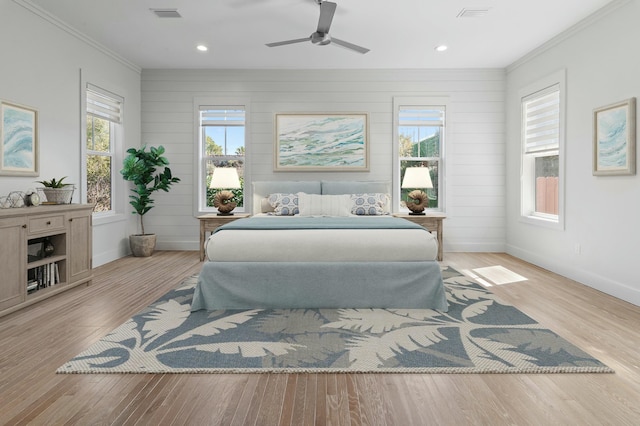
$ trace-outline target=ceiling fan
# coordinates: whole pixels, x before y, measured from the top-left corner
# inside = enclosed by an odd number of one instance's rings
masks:
[[[320,0],[316,0],[320,7],[320,15],[316,32],[313,33],[308,37],[272,43],[267,43],[266,46],[273,47],[297,43],[305,42],[310,40],[313,44],[326,45],[333,43],[362,54],[368,53],[369,49],[332,37],[328,34],[337,5],[338,4],[332,2]]]

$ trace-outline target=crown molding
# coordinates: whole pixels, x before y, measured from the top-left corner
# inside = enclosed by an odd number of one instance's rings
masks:
[[[46,11],[40,7],[34,4],[29,0],[12,0],[17,4],[22,7],[40,17],[90,46],[134,71],[140,74],[142,70],[139,66],[128,60],[81,32],[77,30],[55,16]]]
[[[553,47],[570,38],[576,34],[600,20],[612,12],[625,5],[633,0],[615,0],[596,11],[571,27],[559,34],[549,40],[506,67],[507,73],[511,72],[549,50]]]

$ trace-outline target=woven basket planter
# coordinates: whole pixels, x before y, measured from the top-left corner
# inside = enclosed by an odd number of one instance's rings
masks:
[[[70,204],[72,200],[73,194],[75,188],[46,188],[38,188],[38,192],[41,198],[45,203],[50,204]]]

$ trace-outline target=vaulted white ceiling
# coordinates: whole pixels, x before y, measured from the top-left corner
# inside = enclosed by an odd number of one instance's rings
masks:
[[[545,42],[616,0],[335,0],[337,9],[330,32],[332,36],[371,49],[364,55],[334,45],[318,46],[308,42],[270,48],[265,43],[307,37],[317,28],[320,7],[312,0],[15,0],[69,27],[71,32],[87,37],[141,68],[258,68],[310,69],[497,68],[506,67]],[[176,9],[181,18],[160,18],[150,9]],[[449,48],[445,53],[437,53],[433,48],[445,43]],[[209,47],[208,52],[198,52],[195,46],[200,43]],[[458,17],[464,9],[479,17]]]

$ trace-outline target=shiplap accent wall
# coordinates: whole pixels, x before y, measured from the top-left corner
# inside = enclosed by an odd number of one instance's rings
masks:
[[[195,98],[241,98],[249,100],[247,160],[247,172],[251,180],[302,180],[306,179],[363,180],[393,180],[393,97],[448,97],[447,136],[445,151],[445,184],[446,192],[445,251],[503,251],[506,243],[505,208],[505,151],[504,120],[505,77],[504,70],[475,70],[143,70],[141,82],[142,114],[142,143],[165,146],[172,170],[183,181],[166,194],[158,194],[155,208],[145,218],[145,226],[158,234],[158,249],[197,249],[199,228],[194,209],[194,149],[196,145],[194,103]],[[287,173],[273,171],[274,115],[281,112],[368,112],[370,120],[370,171],[345,173]]]

